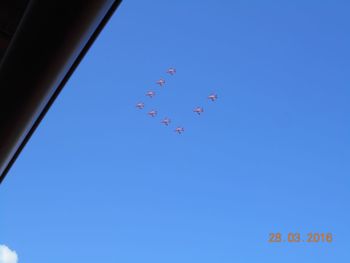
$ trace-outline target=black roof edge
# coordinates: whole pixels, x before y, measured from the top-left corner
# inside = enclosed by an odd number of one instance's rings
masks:
[[[27,9],[11,44],[8,49],[0,67],[0,185],[13,164],[51,106],[101,31],[121,2],[121,0],[91,0],[77,1],[61,0],[47,1],[49,4],[39,0],[32,0]],[[51,46],[35,46],[40,41],[39,30],[32,27],[26,27],[26,23],[30,23],[35,14],[35,21],[31,26],[38,25],[45,21],[49,24],[42,25],[45,29],[41,32]],[[36,53],[42,48],[43,56],[48,55],[52,57],[41,57],[36,61],[31,52],[31,47]],[[25,45],[25,54],[22,49],[19,55],[11,54],[21,49]],[[56,40],[64,41],[63,48],[60,44],[55,45]],[[42,74],[41,69],[47,69],[41,77],[34,74]],[[50,12],[54,11],[57,13],[45,14],[45,8]],[[20,43],[21,39],[29,40],[28,43]],[[61,23],[58,18],[70,20]],[[32,28],[36,32],[30,37]],[[40,14],[44,19],[40,23]],[[16,63],[23,63],[18,68]],[[46,29],[52,25],[51,31]],[[31,79],[33,83],[25,83]],[[33,64],[28,63],[31,59]],[[43,9],[38,11],[39,7]]]

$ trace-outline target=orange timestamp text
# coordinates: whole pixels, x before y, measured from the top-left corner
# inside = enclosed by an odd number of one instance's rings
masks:
[[[285,242],[292,243],[304,243],[302,242],[311,243],[332,243],[333,241],[333,235],[332,233],[314,232],[310,232],[305,235],[303,235],[297,232],[290,232],[287,234],[283,234],[279,232],[275,232],[277,233],[270,233],[269,236],[268,242],[271,243],[281,243]]]

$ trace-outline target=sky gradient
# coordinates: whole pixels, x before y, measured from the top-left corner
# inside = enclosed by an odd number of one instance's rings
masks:
[[[72,262],[177,263],[316,262],[350,262],[350,220],[350,103],[350,1],[276,1],[206,1],[155,1],[124,1],[94,44],[37,130],[0,187],[0,244],[5,244],[18,253],[19,262],[52,263]],[[333,243],[268,243],[269,234],[278,232],[285,236],[290,232],[299,232],[304,240],[310,232],[333,233]],[[161,126],[160,119],[167,116],[173,120],[170,127]],[[220,98],[214,103],[209,102],[206,96],[215,91]],[[181,136],[174,132],[175,125],[183,125],[186,130]],[[175,76],[166,76],[167,67],[174,67],[178,70]],[[200,117],[191,111],[197,106],[203,106],[204,112]],[[150,109],[158,109],[159,116],[152,118],[145,113]],[[155,83],[162,76],[167,85],[161,90]],[[158,94],[152,99],[146,98],[145,93],[152,89]],[[146,104],[142,112],[134,107],[140,100]]]

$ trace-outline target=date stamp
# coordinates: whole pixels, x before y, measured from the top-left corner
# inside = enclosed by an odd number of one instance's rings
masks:
[[[297,232],[290,232],[287,234],[283,234],[279,232],[275,232],[277,233],[270,233],[269,236],[268,242],[271,243],[281,243],[285,242],[290,243],[332,243],[333,241],[333,234],[331,233],[315,232],[310,232],[305,235],[301,234]]]

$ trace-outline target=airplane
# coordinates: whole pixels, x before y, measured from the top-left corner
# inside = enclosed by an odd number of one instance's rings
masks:
[[[176,69],[174,68],[169,68],[167,71],[168,74],[173,75],[176,73]]]
[[[217,94],[212,93],[212,94],[208,96],[208,99],[212,100],[210,101],[214,101],[218,98]]]
[[[155,117],[157,115],[157,111],[153,110],[149,112],[148,111],[148,115],[152,116],[150,117]]]
[[[146,96],[150,96],[148,97],[153,98],[155,96],[155,92],[151,91],[148,91],[146,94]]]
[[[178,134],[182,134],[180,133],[184,132],[184,128],[182,127],[178,127],[175,129],[175,133],[176,131]]]
[[[159,79],[156,83],[162,87],[165,83],[165,80],[161,78],[162,79]]]
[[[140,102],[141,103],[137,103],[136,106],[138,109],[143,109],[144,107],[144,103]]]
[[[170,119],[166,117],[167,118],[165,118],[160,122],[167,126],[171,123],[171,120]]]
[[[204,109],[201,107],[197,107],[192,111],[195,112],[199,115],[204,112]]]

